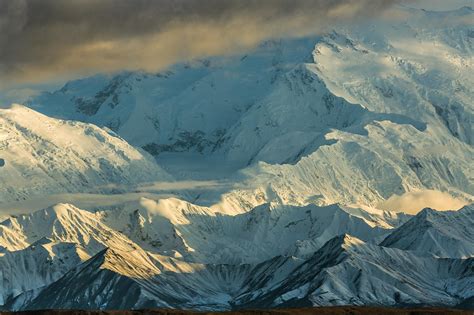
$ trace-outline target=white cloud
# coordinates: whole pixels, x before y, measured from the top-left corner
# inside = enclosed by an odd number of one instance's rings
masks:
[[[424,209],[425,208],[431,208],[439,211],[452,210],[458,210],[468,204],[473,202],[460,197],[455,197],[448,193],[434,190],[424,190],[422,191],[409,192],[402,195],[394,195],[382,203],[378,205],[378,208],[385,210],[415,214]]]

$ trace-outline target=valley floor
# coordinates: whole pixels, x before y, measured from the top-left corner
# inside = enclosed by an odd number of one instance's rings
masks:
[[[419,308],[415,309],[401,308],[398,309],[394,308],[361,307],[350,306],[346,307],[330,307],[310,308],[288,309],[260,310],[233,311],[227,312],[199,312],[172,310],[147,310],[125,311],[95,311],[73,310],[56,310],[34,311],[10,312],[0,312],[0,315],[123,315],[187,315],[191,314],[212,315],[273,315],[308,315],[312,314],[325,315],[338,315],[342,314],[361,315],[369,314],[383,315],[385,314],[390,315],[394,314],[399,315],[431,315],[438,314],[467,315],[474,315],[474,310],[442,309],[444,308]]]

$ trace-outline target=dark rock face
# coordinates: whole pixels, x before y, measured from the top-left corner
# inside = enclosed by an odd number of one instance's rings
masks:
[[[146,151],[151,154],[156,156],[164,152],[186,152],[194,150],[202,154],[207,149],[216,149],[223,141],[226,130],[220,129],[214,131],[210,136],[200,130],[192,131],[183,131],[179,132],[176,139],[172,143],[166,144],[149,143],[142,147]]]
[[[453,103],[448,105],[444,105],[438,104],[433,103],[432,105],[434,108],[436,113],[440,119],[447,128],[452,135],[460,140],[465,142],[469,144],[473,144],[474,139],[472,139],[472,128],[471,123],[473,118],[471,114],[465,110],[461,104],[457,103]]]
[[[0,167],[6,166],[5,165],[5,160],[1,158],[0,159]]]
[[[88,116],[93,116],[98,112],[102,105],[108,101],[108,105],[112,108],[114,108],[119,104],[119,100],[118,91],[121,87],[126,87],[124,86],[124,82],[129,76],[129,74],[123,74],[125,75],[120,75],[111,80],[111,81],[105,88],[100,91],[91,99],[85,99],[81,97],[75,99],[76,108],[78,112],[82,113]]]

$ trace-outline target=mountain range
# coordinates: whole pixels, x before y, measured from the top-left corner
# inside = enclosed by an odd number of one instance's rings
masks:
[[[474,17],[472,7],[446,12],[435,12],[399,6],[401,18],[390,21],[371,20],[349,28],[342,26],[320,36],[266,41],[250,52],[180,63],[158,73],[135,71],[97,75],[66,83],[61,89],[31,98],[25,105],[13,105],[0,110],[0,288],[0,306],[6,310],[69,309],[135,309],[164,308],[216,310],[347,305],[474,307],[474,135],[473,70],[474,40],[472,25],[460,22]],[[465,206],[457,210],[447,198],[444,212],[429,208],[430,200],[417,200],[425,205],[408,213],[386,208],[388,199],[431,191],[445,192]]]
[[[30,214],[11,218],[0,225],[0,239],[4,253],[0,258],[2,266],[2,298],[7,309],[41,309],[76,308],[99,309],[177,308],[205,310],[238,308],[349,305],[457,305],[472,297],[474,285],[474,263],[471,236],[467,234],[450,235],[449,244],[442,230],[426,230],[427,225],[442,225],[445,230],[460,228],[470,230],[474,217],[474,209],[471,205],[455,212],[438,212],[426,209],[393,229],[382,228],[338,206],[283,209],[266,205],[239,216],[212,216],[204,209],[182,208],[180,214],[174,206],[184,206],[175,200],[165,200],[151,208],[152,200],[140,200],[149,207],[123,209],[118,216],[115,210],[92,213],[67,204],[62,204]],[[453,253],[462,252],[462,258],[447,258],[432,254],[438,243],[443,239]],[[420,249],[402,248],[404,244],[424,244]],[[172,218],[166,216],[178,213]]]

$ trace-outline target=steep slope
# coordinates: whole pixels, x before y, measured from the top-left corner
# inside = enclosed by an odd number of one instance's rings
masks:
[[[56,281],[72,268],[84,261],[91,258],[81,246],[73,243],[66,243],[54,242],[45,238],[43,238],[24,249],[16,251],[4,253],[0,258],[0,304],[3,305],[7,300],[20,294],[32,290],[36,290]]]
[[[12,217],[0,224],[2,281],[2,304],[8,309],[77,308],[124,309],[157,307],[207,310],[263,306],[334,305],[346,304],[367,305],[423,304],[436,305],[456,305],[474,296],[473,259],[438,258],[424,252],[376,246],[394,228],[390,224],[405,222],[406,217],[337,206],[318,207],[313,205],[301,207],[266,204],[242,214],[222,214],[211,208],[201,207],[176,199],[153,200],[142,198],[139,202],[126,204],[112,210],[103,210],[93,213],[63,204],[27,215]],[[469,247],[471,207],[456,212],[430,213],[430,219],[441,232],[431,231],[430,235],[452,232],[453,236],[462,235],[467,238],[457,243],[438,242],[428,243],[419,230],[423,228],[419,218],[425,218],[427,210],[412,218],[386,238],[382,244],[400,235],[410,239],[410,245],[431,246],[428,250],[435,253],[451,245],[449,254],[457,254]],[[414,226],[415,232],[405,230]],[[359,237],[348,236],[349,231]]]
[[[438,212],[428,208],[423,210],[414,217],[394,231],[379,245],[383,246],[397,248],[405,250],[412,250],[434,255],[441,257],[459,257],[461,258],[474,256],[474,233],[473,229],[474,219],[474,208],[472,204],[457,211]]]
[[[348,235],[342,235],[331,240],[308,260],[292,272],[292,276],[277,285],[258,299],[252,302],[252,294],[244,295],[237,299],[237,303],[247,307],[263,306],[268,307],[284,306],[363,305],[398,305],[402,304],[411,305],[417,304],[426,305],[455,305],[474,294],[472,289],[474,280],[473,267],[474,260],[424,258],[418,257],[412,253],[394,249],[385,248],[369,244]]]
[[[329,144],[324,138],[324,134],[332,128],[343,129],[361,121],[366,113],[361,106],[348,103],[344,100],[333,96],[325,87],[323,82],[305,65],[299,65],[293,69],[279,77],[270,93],[248,110],[226,136],[226,150],[230,159],[244,162],[249,165],[256,161],[264,161],[272,164],[293,162],[313,151],[320,145]]]
[[[85,263],[74,268],[58,281],[52,284],[40,292],[37,297],[31,298],[22,305],[22,308],[31,309],[65,308],[76,309],[102,309],[106,308],[119,309],[129,309],[138,306],[136,300],[138,296],[146,300],[146,296],[143,297],[140,286],[130,277],[140,275],[150,277],[159,270],[148,261],[145,256],[139,255],[138,251],[131,254],[121,253],[127,255],[124,257],[120,256],[110,249],[106,249],[95,256]],[[127,272],[134,273],[129,275],[121,275],[116,269],[120,269],[122,273]]]
[[[313,54],[319,75],[336,94],[360,104],[372,111],[402,114],[417,118],[429,124],[431,133],[442,138],[454,137],[468,144],[473,144],[474,134],[472,123],[474,116],[474,107],[472,100],[474,93],[472,87],[474,83],[472,75],[474,43],[472,36],[472,20],[474,12],[469,6],[458,10],[445,12],[434,12],[405,8],[394,8],[394,13],[404,17],[390,21],[382,20],[359,24],[349,29],[339,29],[326,36],[317,44]]]
[[[276,78],[290,65],[309,57],[314,43],[307,39],[299,40],[266,42],[256,51],[245,55],[225,57],[219,57],[176,65],[165,71],[155,74],[135,72],[124,73],[113,76],[97,76],[67,83],[63,88],[52,93],[46,93],[28,102],[30,106],[50,116],[84,121],[111,128],[133,145],[144,147],[151,153],[190,151],[209,151],[218,145],[229,127],[236,123],[241,115],[271,89]]]
[[[381,218],[359,209],[343,208],[335,205],[326,207],[308,206],[304,207],[284,206],[277,204],[265,204],[245,213],[237,214],[224,214],[215,209],[201,207],[173,198],[156,201],[143,198],[137,203],[126,204],[121,208],[99,212],[105,224],[123,233],[146,250],[157,253],[196,262],[233,264],[244,263],[257,263],[281,255],[291,255],[299,257],[305,257],[321,247],[326,241],[340,234],[351,233],[367,241],[378,242],[390,232],[391,226]],[[397,226],[406,219],[401,214]]]
[[[306,261],[285,257],[279,257],[254,265],[221,265],[188,263],[164,256],[148,254],[142,250],[124,251],[109,249],[99,253],[96,257],[72,270],[59,280],[45,288],[38,296],[22,306],[26,309],[76,308],[97,309],[119,309],[164,307],[205,310],[210,309],[228,309],[232,307],[263,307],[313,305],[397,305],[410,304],[455,305],[473,295],[472,287],[474,280],[473,259],[440,259],[429,257],[421,258],[409,252],[370,245],[347,234],[330,240],[318,251]]]
[[[122,234],[111,229],[100,221],[100,217],[93,213],[80,209],[68,204],[60,204],[53,207],[35,212],[31,214],[12,217],[0,223],[0,247],[2,253],[0,259],[2,288],[1,293],[2,304],[6,302],[20,305],[33,298],[46,286],[57,280],[76,266],[104,249],[109,247],[124,251],[132,251],[139,247]],[[21,293],[26,293],[18,300],[13,298]]]
[[[68,192],[105,191],[108,185],[127,186],[144,181],[170,178],[146,153],[141,152],[132,147],[120,138],[105,131],[93,125],[50,118],[20,105],[14,105],[10,108],[0,110],[0,156],[3,162],[0,168],[0,198],[3,202],[24,199],[34,195],[45,195],[53,193]]]
[[[43,309],[48,308],[62,309],[66,308],[105,309],[155,308],[214,309],[229,309],[232,297],[236,296],[250,274],[257,278],[260,273],[252,271],[253,265],[223,265],[187,263],[168,257],[148,254],[140,249],[130,252],[108,249],[70,272],[58,281],[46,288],[34,299],[22,306],[27,309]],[[286,273],[282,273],[282,277],[287,276],[294,266],[287,258],[262,264],[259,268],[264,270],[263,276],[268,277],[267,273],[272,269],[277,271],[279,267],[287,266]]]
[[[48,239],[55,242],[70,243],[76,244],[82,247],[90,256],[107,247],[130,249],[137,246],[126,237],[120,233],[113,230],[101,222],[99,217],[95,214],[77,208],[72,205],[66,204],[58,204],[58,205],[26,215],[14,216],[0,223],[0,245],[3,251],[15,251],[24,249],[44,239]]]
[[[374,21],[349,29],[340,28],[316,41],[312,62],[285,73],[285,79],[256,106],[252,107],[232,130],[229,142],[231,155],[255,163],[247,172],[252,179],[248,182],[269,192],[268,199],[276,196],[285,203],[304,205],[308,202],[354,204],[375,206],[392,195],[416,190],[431,189],[445,191],[472,201],[474,193],[472,166],[474,153],[471,141],[473,128],[472,51],[473,43],[468,21],[473,16],[472,9],[466,8],[454,12],[440,13],[400,8],[398,13],[403,14],[403,21]],[[436,23],[437,19],[442,19],[444,23]],[[242,157],[241,151],[249,153]],[[281,166],[275,163],[288,163]]]

